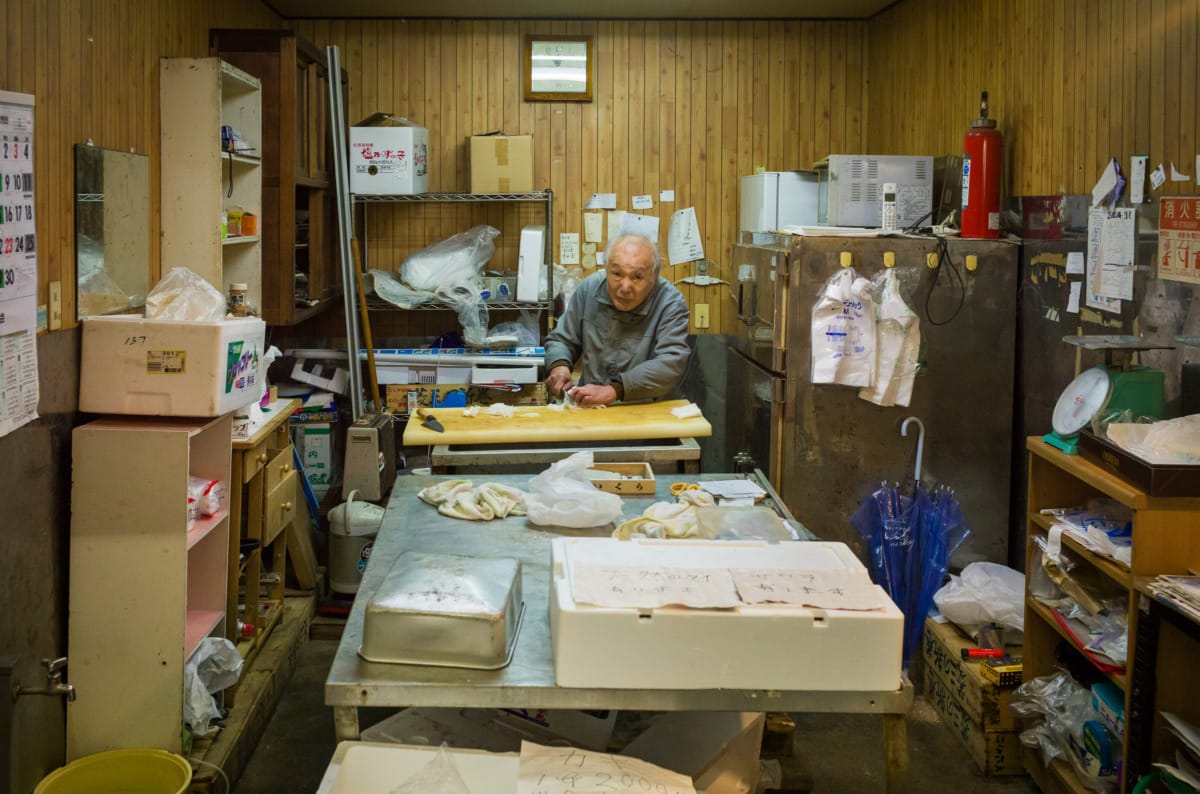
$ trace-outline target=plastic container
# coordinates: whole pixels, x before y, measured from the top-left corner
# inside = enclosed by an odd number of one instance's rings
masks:
[[[96,792],[121,792],[125,794],[181,794],[188,789],[192,776],[192,769],[186,760],[178,755],[160,749],[121,749],[84,756],[49,774],[35,787],[34,794],[92,794]]]
[[[329,567],[330,588],[338,593],[353,594],[357,592],[370,555],[373,543],[384,516],[385,508],[368,502],[354,500],[359,491],[353,489],[345,502],[331,509],[329,513],[330,528]]]
[[[229,288],[229,311],[235,316],[241,317],[246,315],[246,299],[248,288],[247,283],[230,283]]]

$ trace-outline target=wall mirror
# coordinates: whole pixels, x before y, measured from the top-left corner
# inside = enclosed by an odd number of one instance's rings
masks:
[[[132,311],[144,307],[148,287],[151,249],[149,236],[150,214],[150,165],[148,156],[77,144],[75,148],[75,239],[77,286],[77,314],[79,318]]]

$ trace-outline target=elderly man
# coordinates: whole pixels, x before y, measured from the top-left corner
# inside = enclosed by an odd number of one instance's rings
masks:
[[[605,256],[605,270],[588,276],[576,288],[563,315],[546,339],[545,356],[548,372],[546,384],[551,395],[557,397],[567,390],[579,406],[607,405],[617,401],[636,402],[669,397],[683,377],[690,353],[686,338],[690,311],[682,295],[671,282],[660,276],[661,260],[655,243],[640,234],[625,234],[611,241]],[[582,361],[582,375],[579,385],[574,384],[572,372],[576,363]]]

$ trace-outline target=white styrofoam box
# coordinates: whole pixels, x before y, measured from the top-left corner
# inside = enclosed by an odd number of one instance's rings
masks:
[[[759,780],[759,760],[765,717],[763,713],[749,712],[669,712],[657,716],[649,728],[630,742],[619,754],[640,759],[692,778],[695,788],[708,794],[745,794],[755,791]]]
[[[322,389],[340,394],[347,394],[348,370],[335,366],[328,366],[318,363],[310,363],[303,359],[297,359],[295,363],[290,377],[294,380],[318,387]]]
[[[518,271],[516,296],[518,302],[537,302],[539,298],[541,279],[546,266],[546,230],[544,225],[530,225],[522,228],[519,239],[518,256]]]
[[[83,319],[79,406],[82,412],[162,416],[216,417],[260,400],[265,392],[264,351],[265,323],[259,318],[237,318],[204,322],[149,319],[139,315],[110,315]]]
[[[436,383],[441,384],[461,384],[470,382],[472,368],[470,364],[464,364],[462,365],[438,365],[436,371]]]
[[[413,376],[409,367],[392,363],[376,362],[376,372],[377,382],[381,385],[405,385],[415,382],[409,378]]]
[[[526,366],[501,366],[475,365],[471,368],[470,383],[474,384],[491,383],[507,383],[530,384],[539,382],[538,365]]]
[[[428,130],[403,119],[394,118],[386,114],[376,114],[350,128],[350,188],[352,193],[370,195],[408,195],[428,192]]]
[[[326,494],[336,479],[335,462],[335,440],[333,434],[333,424],[315,422],[295,426],[292,430],[294,443],[303,465],[305,477],[318,501]]]
[[[318,794],[389,794],[400,784],[412,777],[435,759],[440,748],[430,747],[345,741],[339,743],[318,789]],[[515,753],[500,754],[468,749],[446,749],[469,794],[517,794],[519,754]]]
[[[832,542],[662,541],[559,537],[552,540],[552,580],[550,586],[550,627],[556,679],[558,686],[645,689],[685,689],[730,688],[835,691],[894,691],[900,687],[903,614],[879,589],[885,607],[869,611],[827,610],[784,604],[744,604],[727,609],[598,607],[574,601],[571,578],[575,562],[639,568],[781,569],[799,571],[845,572],[869,585],[867,570],[845,544]],[[654,664],[631,664],[634,659],[654,659]]]

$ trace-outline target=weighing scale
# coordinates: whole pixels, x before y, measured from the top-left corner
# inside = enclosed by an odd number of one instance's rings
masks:
[[[1162,371],[1132,364],[1130,360],[1135,352],[1159,349],[1173,349],[1173,346],[1150,343],[1135,336],[1105,335],[1065,336],[1062,341],[1082,349],[1104,351],[1105,363],[1083,371],[1070,383],[1058,399],[1052,415],[1052,431],[1043,437],[1044,441],[1068,454],[1078,454],[1078,434],[1098,415],[1104,416],[1128,410],[1136,417],[1146,416],[1161,420],[1164,406],[1164,375]]]

